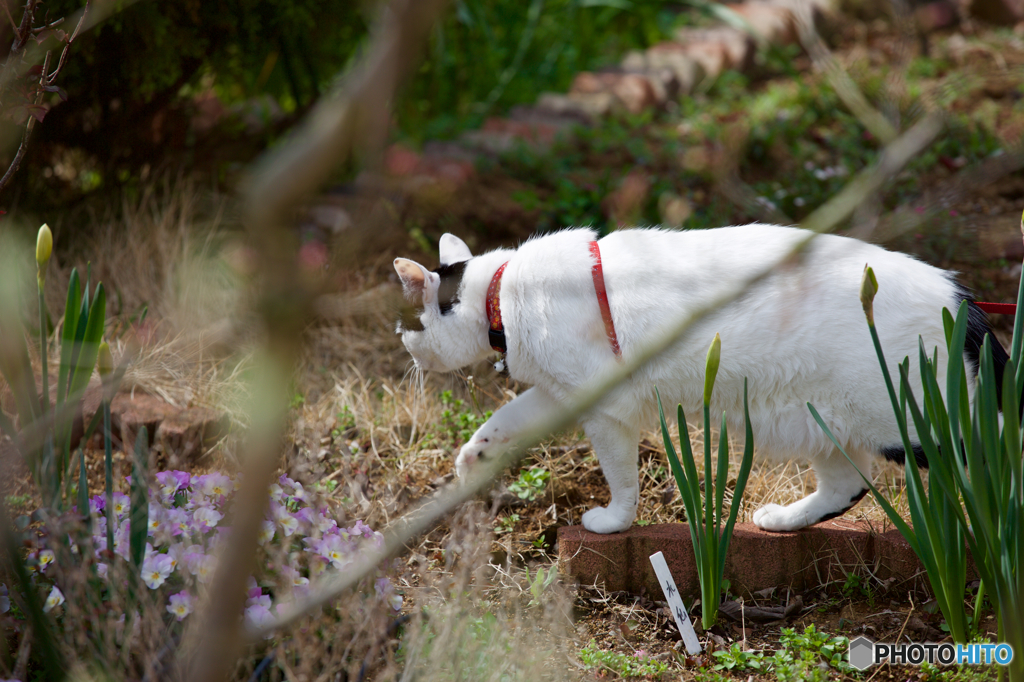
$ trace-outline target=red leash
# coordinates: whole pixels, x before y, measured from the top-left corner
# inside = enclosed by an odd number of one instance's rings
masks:
[[[994,314],[1003,314],[1014,315],[1016,311],[1016,304],[1004,303],[982,302],[975,302],[975,305],[987,313]]]

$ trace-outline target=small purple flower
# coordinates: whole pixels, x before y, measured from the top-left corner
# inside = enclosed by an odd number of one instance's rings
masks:
[[[250,597],[247,601],[247,606],[251,606],[256,605],[265,607],[269,610],[272,605],[271,596],[260,593],[259,595]]]
[[[156,478],[161,487],[161,491],[164,497],[171,500],[177,492],[185,489],[189,486],[191,478],[187,472],[173,470],[160,472],[156,474]]]
[[[165,609],[174,615],[179,622],[191,613],[193,609],[193,597],[186,591],[182,591],[170,596],[168,605]]]
[[[294,517],[301,523],[304,528],[309,528],[315,523],[315,512],[309,507],[303,507],[294,514]]]
[[[262,604],[256,604],[245,608],[245,619],[248,625],[254,629],[262,626],[268,624],[273,621],[273,615],[269,607]]]
[[[171,557],[165,554],[152,554],[143,561],[142,572],[143,580],[150,589],[155,589],[162,585],[173,570],[174,563]]]
[[[338,527],[335,519],[330,516],[329,512],[325,507],[319,511],[314,520],[316,529],[323,533],[331,532]]]
[[[234,488],[231,479],[226,475],[218,472],[214,472],[203,476],[198,476],[193,485],[197,487],[206,495],[213,498],[222,498],[231,493]]]
[[[120,519],[127,515],[130,508],[130,498],[125,493],[115,492],[112,496],[112,501],[114,513],[117,518]]]
[[[99,515],[105,508],[106,504],[105,495],[97,495],[89,499],[90,514],[95,515]]]
[[[374,532],[370,527],[361,520],[357,519],[350,531],[355,535],[361,535],[365,537],[372,537]]]
[[[172,537],[177,537],[183,534],[188,534],[191,529],[191,519],[188,511],[182,508],[172,508],[166,512],[167,520],[167,525],[171,533]]]
[[[217,526],[223,515],[210,507],[201,507],[196,509],[193,515],[193,521],[200,531],[206,532]]]

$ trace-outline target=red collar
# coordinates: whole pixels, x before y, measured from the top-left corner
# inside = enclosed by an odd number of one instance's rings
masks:
[[[507,348],[501,314],[500,305],[500,296],[501,280],[508,262],[506,261],[495,272],[488,287],[486,298],[486,312],[489,323],[488,338],[492,349],[503,354],[507,353]],[[616,357],[621,357],[621,352],[614,326],[605,285],[600,250],[597,241],[591,241],[588,246],[595,260],[592,266],[592,274],[596,295],[609,342]]]
[[[492,349],[500,353],[505,354],[507,350],[500,308],[500,289],[501,279],[508,262],[506,261],[495,272],[489,285],[486,296],[486,311],[489,324],[488,338]]]

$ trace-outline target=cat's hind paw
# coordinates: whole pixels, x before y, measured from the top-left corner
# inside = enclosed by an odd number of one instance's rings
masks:
[[[627,530],[632,524],[636,513],[620,513],[606,507],[596,507],[584,513],[582,517],[582,524],[586,530],[600,534],[608,534]]]
[[[809,525],[804,511],[800,509],[793,509],[798,505],[783,506],[775,504],[768,504],[754,511],[753,521],[756,525],[765,530],[778,532],[798,530]]]

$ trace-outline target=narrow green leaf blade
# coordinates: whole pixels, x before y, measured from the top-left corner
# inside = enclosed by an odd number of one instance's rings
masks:
[[[70,277],[64,316],[61,345],[61,361],[58,373],[57,396],[57,404],[62,405],[66,398],[75,336],[78,325],[81,297],[81,285],[77,269],[73,269]]]
[[[141,425],[136,438],[130,496],[131,501],[130,516],[129,544],[130,556],[133,568],[137,570],[142,564],[148,532],[148,494],[147,485],[148,477],[147,473],[148,463],[148,436],[146,427]]]

